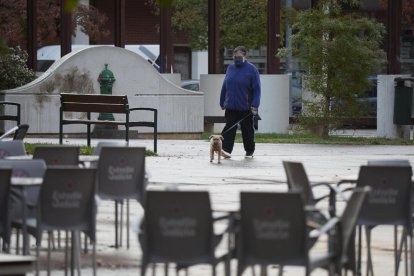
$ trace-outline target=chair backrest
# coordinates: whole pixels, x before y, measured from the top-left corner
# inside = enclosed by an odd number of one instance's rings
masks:
[[[95,242],[96,213],[95,198],[95,179],[96,169],[90,168],[86,169],[82,168],[69,167],[63,168],[52,167],[47,169],[45,174],[43,183],[40,190],[38,208],[38,225],[40,226],[38,236],[42,231],[55,230],[77,230],[85,232]]]
[[[3,159],[8,156],[17,156],[26,155],[26,152],[23,141],[15,140],[13,141],[0,141],[0,159]]]
[[[20,124],[22,125],[18,125],[18,127],[16,131],[14,133],[13,140],[23,140],[28,132],[29,126],[28,124]]]
[[[12,171],[11,169],[6,169],[2,168],[4,169],[0,169],[0,235],[3,239],[3,242],[8,242],[9,232],[9,227],[10,223],[9,218],[9,198],[10,186],[10,182]]]
[[[79,154],[80,150],[79,146],[36,146],[33,155],[33,159],[43,159],[47,166],[55,166],[68,165],[77,166],[79,163]]]
[[[126,198],[136,199],[140,201],[144,198],[145,188],[145,148],[137,147],[102,147],[98,164],[97,179],[97,192],[99,196],[105,199],[128,199]]]
[[[195,192],[191,191],[148,191],[145,203],[144,237],[143,246],[144,255],[148,262],[174,262],[184,265],[188,265],[202,263],[210,263],[214,258],[213,228],[210,201],[208,192],[200,191]]]
[[[410,166],[361,166],[357,183],[357,187],[368,186],[372,189],[365,201],[360,215],[358,220],[358,224],[365,225],[403,225],[411,229],[411,184],[412,170]]]
[[[128,146],[128,142],[126,141],[100,141],[102,142],[98,142],[98,143],[94,150],[93,155],[100,155],[102,148],[107,147],[124,147]]]
[[[350,199],[349,199],[340,219],[340,226],[341,228],[339,242],[339,256],[338,260],[341,266],[346,263],[348,254],[347,254],[351,239],[353,233],[364,202],[369,193],[371,189],[370,187],[362,187],[354,189]]]
[[[238,255],[238,259],[242,268],[248,265],[261,264],[265,265],[269,264],[292,265],[306,266],[308,262],[308,244],[304,206],[300,193],[285,193],[241,192],[240,197],[240,229]]]
[[[299,162],[283,161],[283,164],[287,178],[288,188],[289,186],[289,191],[298,192],[301,194],[303,202],[307,205],[315,205],[315,199],[303,164]]]

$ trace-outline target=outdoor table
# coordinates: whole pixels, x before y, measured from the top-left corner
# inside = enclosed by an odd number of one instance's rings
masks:
[[[0,254],[0,275],[24,275],[28,272],[32,272],[34,269],[34,263],[36,262],[36,258],[31,256],[25,256],[6,254]]]
[[[86,165],[86,163],[91,163],[99,161],[99,155],[79,155],[79,157],[78,159],[80,164]],[[14,160],[29,160],[33,159],[33,155],[22,155],[18,156],[9,156],[5,157],[5,159]]]
[[[33,159],[33,156],[31,155],[18,155],[14,156],[6,156],[5,159],[14,160],[29,160]]]
[[[97,162],[99,159],[99,155],[79,155],[79,162],[85,163],[86,162]]]
[[[37,177],[12,177],[11,179],[11,183],[12,187],[16,187],[20,190],[20,194],[24,195],[24,191],[25,187],[32,186],[38,186],[42,184],[43,182],[43,178]],[[22,210],[22,220],[23,242],[23,254],[26,255],[28,254],[28,237],[26,221],[27,216],[26,209],[26,200],[25,195],[21,197],[23,207]]]

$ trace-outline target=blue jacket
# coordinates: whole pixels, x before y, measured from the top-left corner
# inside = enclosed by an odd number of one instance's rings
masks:
[[[225,109],[243,111],[249,110],[251,106],[258,108],[260,104],[260,99],[261,93],[259,72],[255,66],[246,60],[242,66],[238,67],[233,64],[230,64],[227,69],[225,78],[222,86],[220,98],[220,106]]]

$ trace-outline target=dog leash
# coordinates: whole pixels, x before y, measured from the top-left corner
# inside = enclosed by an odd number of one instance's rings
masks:
[[[221,133],[222,136],[225,132],[226,133],[237,125],[248,117],[252,115],[252,116],[256,116],[252,114],[254,113],[250,113],[244,117],[237,122],[225,131]]]

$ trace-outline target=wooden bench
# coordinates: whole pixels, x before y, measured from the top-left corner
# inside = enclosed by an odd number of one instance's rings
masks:
[[[91,125],[123,125],[125,128],[125,140],[129,142],[129,128],[134,127],[149,127],[153,128],[154,152],[157,152],[157,109],[151,108],[129,108],[128,100],[126,95],[110,95],[88,94],[61,93],[60,121],[59,132],[59,141],[61,145],[63,141],[63,125],[70,124],[87,124],[87,145],[90,146],[91,134]],[[153,113],[153,121],[130,121],[130,113],[133,111],[149,111]],[[106,113],[125,114],[125,120],[99,120],[91,118],[91,113]],[[86,119],[80,118],[75,119],[69,118],[64,118],[64,112],[71,112],[86,113],[87,117]]]

